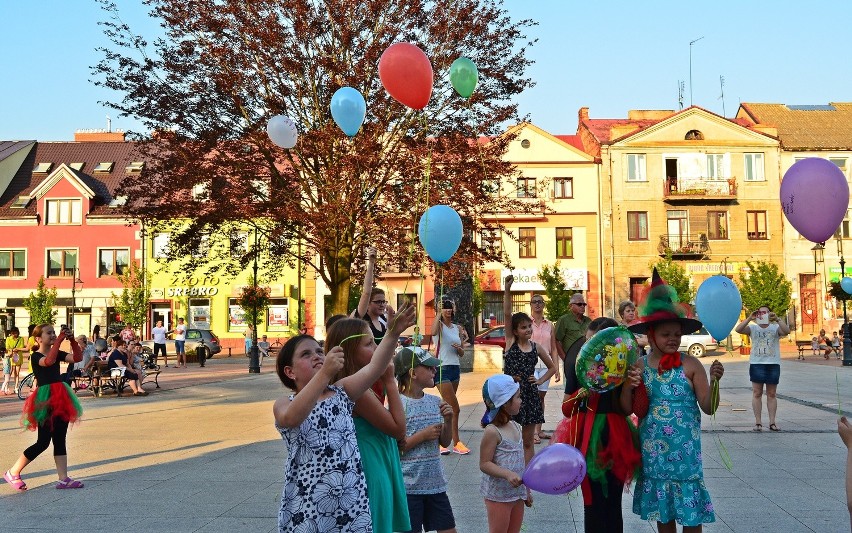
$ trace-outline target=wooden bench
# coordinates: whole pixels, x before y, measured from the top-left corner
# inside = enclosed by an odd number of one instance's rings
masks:
[[[147,369],[143,371],[144,376],[140,381],[140,387],[143,388],[144,384],[147,383],[154,382],[157,389],[161,388],[160,387],[158,381],[161,371],[158,367],[157,369]]]
[[[810,350],[812,346],[812,340],[797,340],[796,343],[797,351],[798,349],[799,358],[804,358],[805,352],[806,350]]]

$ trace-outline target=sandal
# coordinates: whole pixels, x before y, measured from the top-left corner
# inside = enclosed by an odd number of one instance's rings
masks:
[[[8,470],[4,475],[4,479],[14,488],[19,491],[23,491],[27,490],[27,486],[21,479],[20,475],[12,476]]]
[[[539,438],[544,440],[548,440],[551,439],[551,435],[543,431],[540,431],[538,434]]]
[[[537,433],[535,436],[534,434],[533,440],[534,444],[541,444],[541,440]]]
[[[762,424],[758,423],[757,423],[753,429],[752,431],[757,432],[761,432],[763,427]]]
[[[769,425],[769,429],[776,432],[781,431],[774,423]]]
[[[56,484],[55,489],[74,489],[83,488],[84,484],[82,482],[73,479],[69,477],[64,478],[66,479],[61,480]]]

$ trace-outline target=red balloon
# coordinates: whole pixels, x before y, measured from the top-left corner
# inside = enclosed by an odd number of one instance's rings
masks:
[[[426,106],[431,96],[433,85],[433,72],[431,64],[427,56],[420,48],[413,44],[405,42],[400,42],[391,45],[383,53],[380,59],[378,68],[379,76],[383,86],[392,97],[401,103],[413,109],[420,110]]]

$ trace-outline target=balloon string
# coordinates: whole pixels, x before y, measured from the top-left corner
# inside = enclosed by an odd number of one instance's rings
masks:
[[[719,389],[719,381],[714,377],[711,382],[711,407],[712,411],[711,420],[711,427],[713,431],[714,440],[722,462],[728,471],[732,471],[733,463],[728,452],[715,427],[716,414],[718,410],[718,404],[720,392]]]
[[[362,334],[358,334],[350,335],[339,342],[338,347],[342,347],[343,343],[351,339],[362,337],[368,335],[365,333],[360,333]],[[396,319],[396,317],[393,318]]]
[[[439,263],[440,277],[440,283],[439,287],[440,293],[440,299],[436,301],[435,309],[438,309],[436,319],[439,320],[438,342],[437,346],[439,346],[442,338],[443,330],[443,323],[441,311],[443,303],[443,268]],[[443,371],[443,361],[438,370],[439,378],[439,382],[443,383],[442,377]],[[441,303],[441,308],[438,308],[438,304],[439,300]],[[438,357],[440,360],[440,353],[438,353]]]

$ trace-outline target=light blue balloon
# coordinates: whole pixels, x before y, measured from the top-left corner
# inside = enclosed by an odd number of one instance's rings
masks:
[[[342,87],[335,92],[332,98],[330,107],[332,116],[335,122],[347,136],[352,137],[356,135],[364,121],[366,114],[366,103],[364,98],[358,90],[348,87]]]
[[[455,253],[461,243],[463,230],[461,218],[454,209],[446,205],[436,205],[427,209],[421,218],[418,227],[418,236],[421,244],[433,261],[440,263],[446,263]]]
[[[840,285],[841,283],[841,288],[848,294],[852,294],[852,278],[848,277],[843,277],[841,280]]]
[[[707,279],[700,285],[696,297],[696,310],[698,318],[713,337],[718,340],[726,338],[738,321],[742,308],[742,300],[739,290],[732,280],[722,275],[716,275]]]

